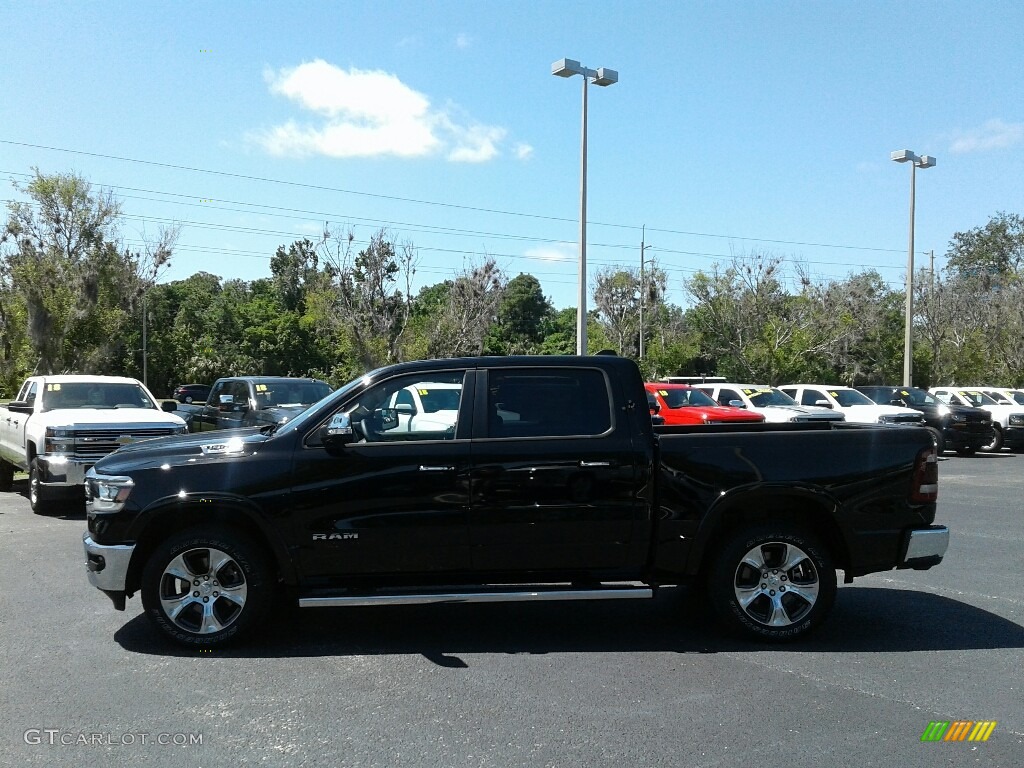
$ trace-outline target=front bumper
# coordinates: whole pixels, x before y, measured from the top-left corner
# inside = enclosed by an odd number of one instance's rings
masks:
[[[1004,430],[1003,437],[1003,443],[1005,447],[1015,450],[1020,448],[1024,448],[1024,427],[1016,426],[1009,426]]]
[[[903,569],[926,570],[940,563],[948,549],[949,537],[949,529],[945,526],[932,525],[927,528],[911,530],[905,533],[900,563],[897,567]]]
[[[85,473],[93,466],[95,460],[81,460],[58,455],[37,455],[36,460],[39,468],[41,485],[48,487],[61,487],[80,486],[84,484]]]
[[[117,610],[124,610],[127,572],[136,545],[102,545],[95,542],[86,531],[83,535],[83,545],[85,550],[87,571],[89,582],[95,587],[106,593],[113,601]]]

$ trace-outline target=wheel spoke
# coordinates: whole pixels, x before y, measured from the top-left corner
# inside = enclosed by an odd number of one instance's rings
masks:
[[[199,574],[191,568],[184,556],[190,553],[183,553],[174,558],[167,566],[164,570],[164,574],[174,576],[185,581],[190,581]]]
[[[784,563],[779,569],[788,574],[792,569],[802,562],[807,559],[807,555],[803,551],[796,547],[785,545],[785,552]]]
[[[784,627],[790,625],[792,621],[784,606],[781,593],[769,597],[772,608],[770,617],[767,623],[769,626],[778,627]]]
[[[765,567],[765,559],[763,551],[760,547],[756,547],[745,555],[740,564],[745,564],[755,570],[760,571]]]
[[[220,592],[221,596],[240,607],[244,606],[247,595],[247,588],[244,582],[236,587],[223,587]]]
[[[176,623],[179,616],[183,611],[197,601],[191,594],[186,594],[176,599],[166,599],[162,598],[161,601],[164,611],[172,622]]]
[[[814,604],[818,597],[818,582],[806,584],[793,584],[792,581],[787,589],[787,593],[795,595],[810,605]]]
[[[203,612],[201,626],[199,630],[199,634],[211,634],[221,630],[223,627],[215,616],[213,612],[215,601],[202,604]]]
[[[210,550],[210,562],[208,574],[216,578],[222,568],[229,564],[233,564],[233,559],[227,554],[218,550]]]
[[[752,603],[764,593],[756,586],[748,589],[736,588],[736,594],[739,605],[746,611],[750,605]]]

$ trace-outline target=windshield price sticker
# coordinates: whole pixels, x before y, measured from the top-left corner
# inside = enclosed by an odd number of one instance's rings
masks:
[[[838,392],[836,391],[829,391],[828,394],[832,396],[834,398],[838,398]]]
[[[668,391],[666,390],[660,390],[659,389],[658,394],[664,397],[666,397],[668,395]]]
[[[61,383],[55,383],[53,384],[47,384],[47,391],[61,391]]]
[[[263,384],[257,384],[255,389],[259,392],[263,392],[267,390],[267,385]]]
[[[429,394],[429,391],[425,389],[419,389],[418,391],[421,396],[425,396]]]

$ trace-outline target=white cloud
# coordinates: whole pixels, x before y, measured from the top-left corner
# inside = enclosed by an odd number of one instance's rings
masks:
[[[485,162],[499,156],[507,131],[502,127],[485,125],[453,114],[456,110],[452,106],[442,109],[432,107],[428,97],[403,83],[394,75],[378,70],[342,69],[320,59],[294,67],[265,71],[265,78],[272,94],[283,96],[314,116],[313,120],[302,122],[292,119],[268,129],[250,134],[249,138],[271,154],[282,156],[323,155],[336,158],[381,156],[418,157],[439,154],[454,162]]]
[[[456,47],[460,49],[466,49],[470,47],[472,40],[469,36],[464,33],[460,33],[456,36],[455,43]]]
[[[529,159],[533,155],[534,149],[532,146],[524,143],[517,143],[515,147],[515,153],[517,158],[521,160]]]
[[[983,126],[963,131],[956,132],[949,150],[958,154],[984,151],[1007,148],[1024,141],[1024,123],[1007,123],[999,119],[988,120]]]
[[[577,260],[577,251],[574,249],[570,250],[568,246],[540,246],[528,249],[524,253],[525,258],[551,262],[561,262]]]

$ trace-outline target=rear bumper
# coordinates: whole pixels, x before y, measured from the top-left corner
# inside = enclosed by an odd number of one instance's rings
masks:
[[[948,548],[949,538],[949,529],[945,526],[934,525],[923,529],[913,529],[905,533],[900,563],[897,567],[903,569],[925,570],[940,564]]]

